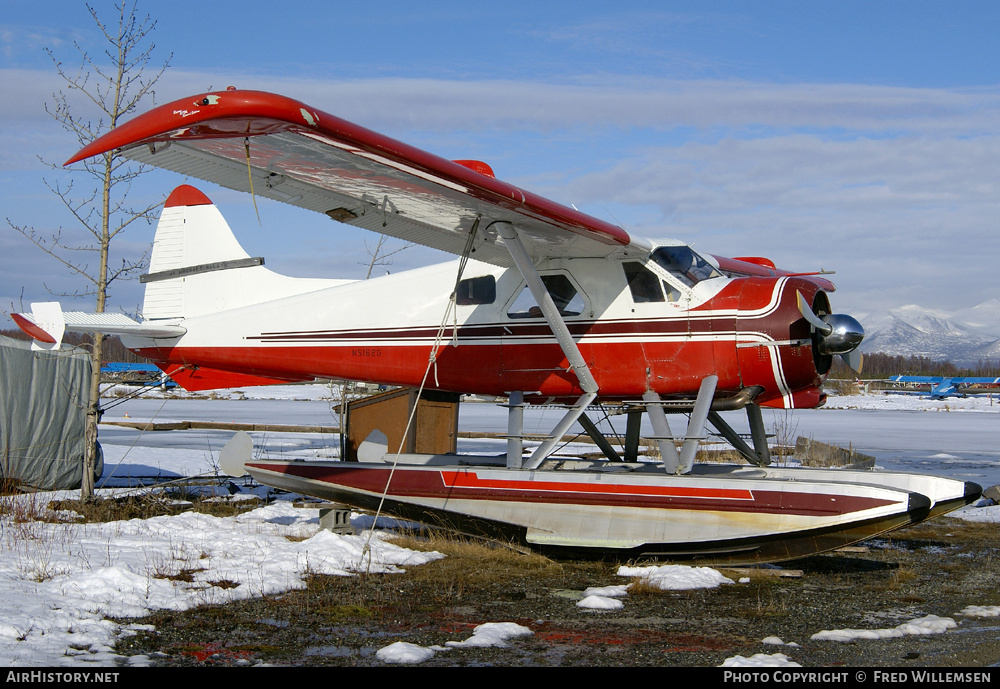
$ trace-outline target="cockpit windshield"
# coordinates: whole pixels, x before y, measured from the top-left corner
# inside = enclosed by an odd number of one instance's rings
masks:
[[[691,286],[703,280],[723,276],[720,272],[705,259],[686,245],[666,246],[657,248],[652,255],[654,261],[679,279],[687,286]]]

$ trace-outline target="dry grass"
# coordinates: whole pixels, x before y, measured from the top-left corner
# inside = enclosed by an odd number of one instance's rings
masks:
[[[774,592],[758,586],[756,597],[743,612],[746,617],[758,619],[767,619],[779,617],[784,617],[789,615],[788,602],[786,598],[777,596]]]
[[[391,541],[397,545],[419,551],[435,551],[443,553],[448,557],[410,569],[410,575],[417,581],[436,581],[447,582],[453,588],[487,588],[516,579],[539,576],[551,576],[561,571],[561,565],[539,554],[526,552],[504,544],[473,539],[450,533],[433,531],[427,538],[405,535],[394,536]]]
[[[645,596],[660,596],[668,592],[651,583],[648,578],[640,577],[636,577],[631,579],[628,589],[629,598],[637,598]]]
[[[890,578],[889,588],[893,590],[900,588],[905,585],[915,582],[919,577],[918,573],[912,568],[907,567],[897,569]]]
[[[136,519],[142,519],[179,513],[184,509],[179,505],[172,505],[163,499],[147,495],[137,495],[118,498],[99,498],[88,500],[73,499],[52,501],[48,505],[51,510],[75,513],[77,522],[98,523]]]
[[[76,521],[88,523],[102,523],[180,514],[188,510],[220,517],[233,516],[253,509],[262,505],[260,500],[231,501],[183,489],[176,489],[119,497],[96,498],[91,500],[78,499],[53,501],[47,506],[51,510],[75,513]]]
[[[747,464],[746,459],[737,451],[733,449],[727,449],[725,450],[700,450],[696,453],[695,460],[696,463],[713,463],[736,464]]]
[[[0,514],[9,517],[14,525],[24,525],[36,522],[57,521],[36,494],[6,494],[0,497]]]

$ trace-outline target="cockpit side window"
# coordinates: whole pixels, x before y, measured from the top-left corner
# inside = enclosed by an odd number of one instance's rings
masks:
[[[653,260],[676,277],[687,286],[692,286],[703,280],[723,276],[709,262],[688,246],[682,245],[678,246],[666,246],[658,248],[652,254]]]
[[[664,302],[664,297],[658,276],[638,262],[624,262],[623,267],[632,298],[635,303]]]
[[[561,274],[541,275],[541,279],[559,312],[563,316],[576,316],[581,314],[586,306],[582,296],[567,276]],[[511,318],[528,318],[543,317],[541,310],[526,284],[509,309],[507,315]]]

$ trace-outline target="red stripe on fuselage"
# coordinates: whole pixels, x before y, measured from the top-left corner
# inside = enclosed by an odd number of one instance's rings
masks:
[[[740,355],[740,362],[753,361],[738,369],[735,341],[692,341],[680,339],[666,342],[645,341],[581,343],[580,348],[600,388],[600,397],[605,400],[635,399],[651,388],[665,396],[691,397],[706,375],[719,374],[718,395],[733,394],[746,386],[760,385],[765,388],[762,399],[779,394],[769,360],[776,348],[751,349]],[[189,364],[265,378],[290,379],[307,377],[347,379],[382,384],[411,386],[420,384],[428,363],[430,344],[367,344],[363,340],[351,345],[265,345],[254,347],[181,347],[169,349],[145,348],[138,350],[141,355],[169,366]],[[433,388],[455,392],[505,396],[510,390],[523,390],[561,398],[581,395],[578,380],[570,370],[563,353],[556,343],[486,344],[465,343],[455,347],[446,344],[437,355]],[[785,380],[791,390],[813,385],[817,378],[812,362],[811,347],[782,346]]]

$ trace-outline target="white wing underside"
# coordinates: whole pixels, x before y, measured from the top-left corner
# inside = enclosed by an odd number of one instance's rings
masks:
[[[478,218],[479,224],[472,256],[478,260],[503,266],[512,266],[512,259],[492,223],[506,221],[517,227],[530,254],[536,257],[608,257],[645,246],[620,246],[598,241],[518,209],[508,209],[496,203],[477,198],[473,191],[463,185],[372,154],[300,133],[284,132],[250,138],[251,172],[248,176],[244,139],[178,140],[157,147],[141,144],[123,151],[133,160],[245,192],[253,190],[254,194],[324,214],[348,224],[459,255],[464,252],[469,232]],[[512,207],[523,199],[511,198]]]

